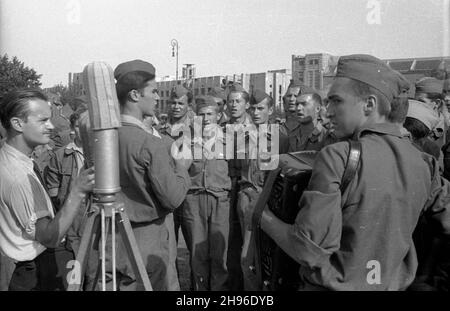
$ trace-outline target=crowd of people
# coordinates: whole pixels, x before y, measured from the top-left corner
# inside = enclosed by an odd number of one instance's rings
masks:
[[[283,222],[266,206],[259,225],[286,253],[300,264],[300,290],[448,290],[450,283],[450,183],[450,132],[450,81],[426,77],[415,82],[415,93],[412,97],[409,91],[412,86],[406,78],[377,58],[369,55],[350,55],[339,58],[336,76],[327,95],[292,80],[283,98],[284,118],[276,117],[273,97],[261,90],[247,90],[237,83],[210,89],[208,94],[194,97],[190,89],[180,84],[171,90],[169,114],[157,117],[158,91],[155,79],[155,67],[149,62],[137,60],[121,63],[114,71],[115,84],[121,115],[121,126],[118,130],[120,191],[117,199],[124,203],[142,259],[154,290],[180,291],[177,251],[180,228],[189,252],[190,291],[249,291],[262,289],[256,274],[253,214],[268,174],[267,158],[251,148],[258,148],[260,141],[277,142],[270,150],[271,155],[303,151],[317,151],[311,179],[298,204],[300,209],[293,225]],[[89,193],[93,191],[95,172],[86,161],[86,142],[80,130],[88,118],[87,97],[69,119],[69,129],[64,141],[53,124],[48,98],[39,90],[13,90],[0,100],[0,119],[3,127],[0,132],[0,285],[2,290],[67,290],[68,262],[76,258],[86,218],[90,211]],[[117,290],[140,290],[123,242],[117,237],[116,263]],[[348,139],[361,143],[361,158],[355,175],[344,191],[340,188],[349,155]],[[99,288],[96,273],[99,253],[91,249],[83,289]],[[379,278],[368,282],[368,262],[379,263]],[[111,264],[106,272],[108,290],[113,289]],[[239,128],[230,140],[228,128]],[[198,135],[198,119],[201,129]]]

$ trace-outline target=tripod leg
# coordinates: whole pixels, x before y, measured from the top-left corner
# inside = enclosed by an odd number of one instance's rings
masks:
[[[101,237],[101,229],[98,225],[97,227],[97,231],[95,236],[93,240],[94,245],[94,249],[98,251],[99,257],[97,261],[97,267],[94,279],[92,284],[91,291],[95,291],[97,288],[101,270],[101,263],[100,250],[98,246],[100,237]]]
[[[110,224],[111,218],[106,215],[104,210],[102,207],[101,212],[101,256],[102,278],[102,290],[106,292],[106,247],[109,234],[110,230]],[[111,245],[113,250],[112,256],[115,256],[115,252],[114,250],[115,246],[115,242],[114,233],[112,233],[113,240]],[[112,257],[113,265],[112,272],[115,276],[115,259],[116,258]],[[114,283],[112,291],[117,290]]]
[[[71,273],[80,273],[80,277],[74,279],[79,279],[81,283],[76,283],[70,282],[73,279],[71,275],[69,278],[69,284],[67,291],[79,291],[81,287],[82,281],[86,270],[86,266],[90,248],[91,248],[93,235],[96,233],[96,229],[99,225],[99,217],[98,213],[93,213],[88,217],[83,233],[78,253],[76,260],[79,264],[80,269],[77,272],[77,269],[73,269]]]
[[[105,211],[102,207],[101,212],[101,253],[102,273],[102,291],[106,291],[106,234],[107,234],[105,230]]]
[[[138,284],[142,286],[145,291],[151,291],[153,290],[141,255],[134,236],[131,226],[130,222],[127,215],[124,211],[122,207],[118,207],[119,214],[116,220],[122,239],[126,249],[137,280]]]

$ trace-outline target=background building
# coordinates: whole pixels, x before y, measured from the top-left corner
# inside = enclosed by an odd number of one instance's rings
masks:
[[[197,77],[186,75],[183,69],[183,79],[179,83],[193,90],[193,96],[206,95],[213,87],[220,87],[225,89],[230,85],[234,83],[240,83],[250,94],[253,89],[260,89],[273,97],[277,109],[282,109],[282,98],[290,82],[291,76],[289,69],[283,69],[259,73],[245,74],[222,75],[206,77]],[[177,83],[176,79],[158,79],[157,86],[161,99],[159,105],[159,113],[168,113],[169,109],[170,93],[172,89]],[[186,70],[186,73],[190,72]]]
[[[77,96],[86,95],[86,89],[84,86],[83,81],[82,72],[78,73],[69,73],[68,76],[68,84],[69,90],[73,90],[73,91],[76,97]]]
[[[308,54],[304,56],[292,55],[292,76],[295,80],[318,90],[323,95],[327,93],[336,73],[337,62],[340,56],[334,56],[324,53],[317,54]],[[427,76],[432,76],[442,80],[450,77],[450,57],[428,57],[426,58],[385,59],[386,63],[396,70],[400,72],[411,82],[411,86],[409,94],[413,97],[415,90],[414,85],[417,80]]]
[[[330,55],[325,53],[318,53],[316,54],[296,55],[292,55],[292,79],[297,82],[301,83],[319,90],[325,88],[323,76],[328,75],[334,73],[337,63],[339,57]]]

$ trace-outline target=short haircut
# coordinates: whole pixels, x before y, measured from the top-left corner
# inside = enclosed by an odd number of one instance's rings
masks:
[[[187,102],[188,104],[192,104],[193,103],[193,99],[194,99],[193,95],[191,91],[189,91],[184,95],[186,95],[188,100]],[[173,102],[173,98],[174,99],[179,97],[176,97],[176,93],[172,92],[171,91],[170,98],[170,102]]]
[[[366,83],[355,80],[352,79],[352,88],[356,96],[364,100],[370,95],[375,95],[377,99],[378,107],[378,112],[380,115],[388,117],[391,109],[391,104],[385,95],[384,95],[379,91]]]
[[[206,108],[210,108],[208,107],[214,108],[214,111],[218,114],[220,111],[220,109],[218,105],[196,105],[196,114],[198,115],[201,109]]]
[[[321,96],[317,93],[306,93],[301,95],[311,95],[311,97],[313,101],[316,105],[316,106],[320,106],[321,108],[322,104],[322,100]]]
[[[410,117],[406,117],[406,119],[404,123],[404,127],[410,132],[414,139],[420,139],[426,137],[430,134],[431,130],[422,122],[417,119]]]
[[[119,79],[116,84],[116,89],[119,102],[122,106],[126,103],[127,97],[130,91],[135,90],[142,91],[145,87],[146,83],[154,79],[154,77],[149,77],[148,74],[140,72],[130,72]]]
[[[230,94],[235,93],[240,93],[242,94],[242,98],[244,99],[246,103],[249,103],[250,101],[250,96],[248,92],[244,91],[231,91],[227,96],[227,101],[228,101]]]
[[[272,97],[271,96],[267,96],[262,100],[267,102],[267,106],[269,109],[273,107],[274,105],[274,101]],[[263,101],[258,102],[257,103],[255,99],[252,95],[252,97],[250,97],[250,105],[252,106],[257,104]]]
[[[28,104],[30,100],[42,100],[48,102],[48,98],[46,97],[44,93],[39,90],[33,89],[24,89],[18,90],[11,91],[3,97],[2,101],[0,105],[0,120],[5,130],[11,129],[11,125],[10,120],[15,117],[25,120],[28,118],[30,111]]]
[[[399,96],[401,97],[394,98],[394,99],[391,103],[391,110],[388,116],[388,119],[390,122],[403,124],[405,121],[407,114],[409,106],[409,102],[407,96]]]

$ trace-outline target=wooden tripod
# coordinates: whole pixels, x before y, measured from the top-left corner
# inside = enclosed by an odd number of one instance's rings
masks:
[[[116,290],[116,280],[115,227],[117,226],[120,233],[131,263],[136,279],[138,283],[138,287],[146,291],[152,291],[152,287],[133,233],[129,219],[124,209],[123,203],[110,202],[104,203],[96,202],[91,205],[93,211],[86,220],[86,224],[84,229],[80,246],[76,261],[79,265],[79,269],[72,270],[71,273],[81,273],[77,276],[73,275],[68,276],[69,282],[68,291],[80,291],[87,264],[89,253],[94,242],[101,238],[101,247],[100,251],[102,276],[102,290],[106,291],[106,239],[111,225],[112,251],[112,274],[113,290]],[[100,261],[97,270],[97,275],[94,286],[95,289],[100,268]]]

